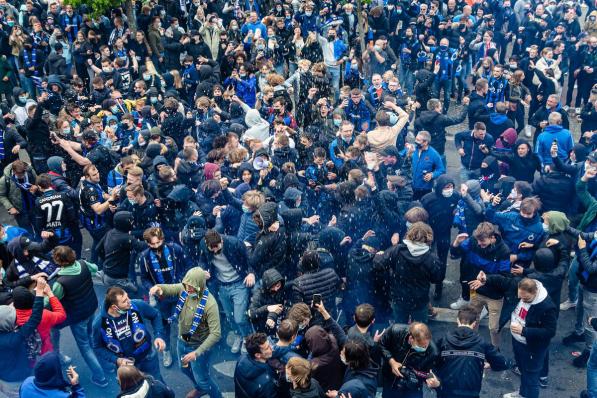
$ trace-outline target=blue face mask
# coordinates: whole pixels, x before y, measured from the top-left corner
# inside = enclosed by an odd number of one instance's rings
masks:
[[[8,236],[6,233],[0,238],[0,242],[2,243],[6,243],[8,240]]]
[[[119,107],[117,106],[112,106],[110,109],[112,113],[118,113],[119,109]]]
[[[250,213],[251,211],[249,207],[243,204],[242,207],[243,212],[246,213]]]
[[[150,101],[153,105],[154,104],[158,102],[158,98],[156,97],[150,97]]]
[[[440,45],[439,47],[441,51],[445,51],[448,50],[448,46],[444,45]]]
[[[123,315],[127,313],[129,311],[125,310],[121,310],[120,308],[117,308],[117,310],[118,314]]]
[[[412,348],[415,352],[420,353],[422,353],[426,351],[428,349],[425,347],[420,347],[416,345],[413,345]]]
[[[389,122],[391,126],[395,125],[398,121],[398,116],[394,113],[389,113]]]
[[[333,119],[333,122],[334,126],[339,127],[341,124],[342,120],[340,119]]]
[[[132,205],[136,205],[137,204],[136,200],[128,198],[128,200],[127,198],[128,202]]]

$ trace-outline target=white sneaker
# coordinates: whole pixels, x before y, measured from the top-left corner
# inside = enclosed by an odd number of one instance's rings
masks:
[[[570,301],[569,299],[564,302],[560,304],[560,309],[561,311],[565,311],[576,307],[577,303],[577,301]]]
[[[172,364],[172,359],[171,352],[169,351],[164,351],[163,354],[163,365],[165,368],[169,368]]]
[[[518,391],[516,391],[514,392],[508,393],[503,395],[503,398],[525,398],[521,396]]]
[[[236,336],[231,348],[231,353],[236,354],[240,352],[241,348],[243,342],[241,337],[237,335],[238,336]]]
[[[483,320],[488,315],[488,311],[487,311],[486,307],[483,307],[483,308],[480,314],[479,321]]]
[[[244,339],[243,339],[241,347],[241,354],[247,354],[247,350],[246,348]]]
[[[568,112],[570,108],[568,105],[565,105],[563,108],[564,111]]]
[[[582,108],[579,107],[575,108],[575,113],[576,115],[580,115],[581,111],[581,109]]]
[[[465,300],[461,297],[459,297],[457,301],[451,304],[450,303],[450,308],[454,310],[459,310],[463,308],[469,304],[470,302],[466,300]]]

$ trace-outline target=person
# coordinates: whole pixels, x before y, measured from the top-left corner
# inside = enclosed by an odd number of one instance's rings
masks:
[[[539,397],[539,379],[544,357],[547,353],[550,341],[555,335],[557,324],[556,308],[541,283],[533,279],[525,278],[518,283],[518,296],[520,300],[511,316],[511,329],[513,349],[516,362],[521,374],[521,384],[518,392],[504,394],[503,398],[512,398],[520,396],[532,398]]]
[[[538,136],[535,151],[541,161],[543,167],[550,166],[550,168],[552,163],[551,154],[552,143],[557,142],[558,156],[563,162],[568,158],[570,151],[572,151],[574,143],[570,131],[563,127],[561,115],[559,112],[551,112],[548,117],[548,121],[549,125],[546,125],[543,132]]]
[[[159,311],[140,300],[131,300],[125,290],[117,286],[108,288],[100,313],[95,317],[92,326],[92,347],[105,368],[111,368],[134,364],[139,369],[162,381],[157,354],[153,347],[160,353],[165,349],[166,344],[162,336],[164,335],[162,321]],[[153,341],[146,325],[146,321],[150,321],[155,335]]]
[[[282,315],[290,300],[290,293],[284,277],[275,268],[264,271],[261,281],[261,288],[254,288],[252,294],[247,314],[252,325],[255,330],[269,334],[273,333],[276,327],[281,320]]]
[[[221,334],[219,313],[217,301],[206,286],[206,272],[197,266],[187,271],[181,283],[167,284],[156,284],[149,290],[149,294],[165,298],[178,296],[178,301],[169,322],[178,321],[177,359],[179,357],[183,373],[194,383],[194,388],[186,396],[196,398],[206,394],[213,398],[218,398],[222,396],[219,387],[214,381],[210,373],[210,349],[219,341]]]
[[[341,351],[341,359],[347,366],[347,368],[342,385],[334,396],[334,391],[327,391],[327,397],[355,396],[354,397],[360,396],[375,397],[377,393],[377,383],[379,367],[372,363],[370,359],[368,348],[363,340],[358,339],[347,341]]]
[[[393,320],[398,323],[407,324],[414,321],[426,323],[428,315],[429,291],[431,283],[440,283],[444,280],[445,268],[441,267],[438,257],[431,251],[431,245],[433,241],[433,231],[426,223],[416,222],[408,230],[402,244],[391,246],[378,260],[387,271],[387,277],[394,282],[390,292],[390,297],[393,314]]]
[[[12,306],[0,305],[0,347],[4,354],[0,360],[0,380],[7,382],[21,382],[31,375],[31,369],[27,349],[26,341],[35,331],[41,321],[43,309],[44,299],[47,283],[44,278],[39,278],[35,287],[35,296],[32,313],[27,322],[16,330],[16,309]]]
[[[9,214],[13,216],[18,226],[27,230],[29,234],[33,235],[36,233],[35,228],[35,193],[38,189],[34,184],[37,175],[32,167],[20,160],[16,160],[4,168],[2,177],[0,179],[0,202]]]
[[[136,367],[131,365],[123,365],[118,368],[117,375],[117,380],[120,387],[120,392],[116,398],[127,398],[131,397],[148,398],[158,397],[165,398],[175,398],[175,393],[168,386],[161,381],[155,379],[150,375],[145,374]]]
[[[456,134],[454,138],[454,142],[461,160],[460,179],[461,183],[480,177],[480,170],[482,161],[489,153],[494,143],[494,139],[491,135],[487,133],[485,124],[482,122],[475,122],[472,132],[464,131]]]
[[[433,179],[437,178],[441,175],[445,173],[445,167],[438,152],[434,148],[430,146],[431,136],[428,131],[419,131],[415,137],[415,148],[409,147],[409,154],[412,158],[412,176],[413,200],[417,200],[421,198],[432,190]]]
[[[77,261],[74,250],[66,246],[58,246],[52,250],[52,256],[54,263],[60,267],[58,274],[52,288],[53,293],[63,305],[67,316],[66,321],[57,328],[51,329],[51,340],[56,352],[60,352],[60,344],[61,328],[69,326],[81,354],[92,372],[91,382],[102,388],[108,387],[108,381],[102,368],[91,346],[91,335],[93,316],[98,307],[98,300],[93,287],[92,277],[99,271],[95,264],[83,260]]]
[[[456,302],[449,305],[453,309],[461,309],[470,303],[480,313],[485,307],[489,315],[489,326],[491,341],[495,347],[499,347],[501,341],[499,331],[499,317],[503,302],[503,294],[495,289],[484,287],[471,296],[468,281],[474,280],[480,270],[488,274],[510,274],[510,250],[501,237],[496,227],[488,222],[481,222],[474,231],[472,240],[466,233],[458,234],[451,247],[451,254],[453,258],[463,257],[460,266],[460,276],[462,295]]]
[[[246,246],[237,238],[230,236],[222,236],[217,231],[209,229],[201,243],[201,252],[198,260],[200,265],[210,274],[210,284],[218,293],[219,302],[226,314],[232,315],[228,322],[236,327],[236,335],[230,351],[235,354],[242,350],[242,340],[250,334],[251,328],[247,316],[250,289],[255,285],[255,275],[253,270],[249,267]]]
[[[459,310],[457,316],[457,327],[437,341],[440,359],[436,365],[437,376],[442,382],[437,390],[438,398],[479,397],[481,390],[484,375],[485,363],[489,363],[492,370],[501,371],[508,369],[511,364],[492,344],[486,343],[477,331],[478,321],[478,312],[473,308],[468,306]]]
[[[272,367],[266,362],[274,356],[274,349],[264,333],[253,333],[245,338],[245,345],[247,353],[242,355],[235,368],[234,375],[235,396],[241,398],[274,398],[278,397],[278,388],[276,375]],[[286,351],[287,349],[282,350],[275,348],[279,352]]]
[[[37,396],[41,396],[61,398],[86,398],[85,389],[80,385],[79,376],[74,367],[70,366],[66,371],[67,379],[64,378],[59,355],[54,352],[47,352],[39,358],[34,367],[34,375],[27,378],[20,387],[19,396],[23,398]]]
[[[426,324],[418,322],[413,322],[406,327],[397,323],[388,328],[384,333],[379,343],[381,347],[384,364],[382,368],[383,398],[393,398],[408,397],[419,398],[423,397],[423,382],[430,388],[436,388],[440,386],[440,382],[433,374],[431,370],[438,358],[439,351],[432,339],[431,332]]]
[[[306,359],[299,357],[291,357],[286,364],[285,369],[286,378],[291,382],[290,397],[295,398],[325,398],[326,394],[318,383],[316,379],[312,378],[313,365]]]
[[[149,247],[139,253],[136,262],[136,266],[140,271],[141,282],[145,291],[149,291],[154,286],[158,284],[175,284],[182,279],[183,273],[190,268],[189,262],[180,246],[175,242],[165,243],[164,233],[160,227],[153,227],[145,230],[143,238]],[[170,336],[171,326],[168,320],[171,317],[177,302],[175,296],[166,296],[164,297],[157,297],[157,301],[156,305],[161,314],[164,330],[164,340],[166,344],[162,360],[165,367],[169,367],[173,364],[170,343]]]

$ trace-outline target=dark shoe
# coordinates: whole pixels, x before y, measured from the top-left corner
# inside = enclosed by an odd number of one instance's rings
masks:
[[[587,390],[583,390],[580,395],[580,398],[589,398],[589,396]]]
[[[539,380],[539,384],[541,388],[547,388],[548,386],[548,377],[540,377]]]
[[[590,355],[590,351],[585,349],[580,356],[576,357],[572,362],[573,366],[577,367],[578,368],[582,368],[586,367]]]
[[[440,283],[435,285],[435,289],[433,297],[433,300],[437,301],[441,300],[443,289],[443,283]]]
[[[572,332],[572,333],[568,335],[563,338],[562,343],[567,346],[571,345],[578,342],[584,342],[585,340],[584,334],[580,334],[580,335],[575,332]]]
[[[515,374],[519,376],[521,376],[521,374],[520,370],[517,366],[513,366],[511,369],[511,371]]]

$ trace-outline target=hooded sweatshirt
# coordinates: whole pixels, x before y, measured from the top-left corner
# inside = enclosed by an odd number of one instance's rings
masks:
[[[191,328],[194,316],[204,291],[206,284],[206,274],[204,270],[198,267],[194,267],[188,271],[183,279],[182,283],[176,284],[161,284],[157,285],[163,290],[163,296],[170,297],[179,296],[184,289],[184,285],[192,286],[196,290],[198,297],[192,297],[188,296],[178,317],[178,322],[179,336],[181,337],[189,333]],[[210,293],[199,325],[195,332],[190,338],[189,345],[196,347],[195,352],[198,357],[215,345],[220,340],[221,334],[220,322],[218,305],[213,295]]]
[[[527,318],[532,306],[537,305],[548,299],[548,292],[538,280],[534,280],[537,285],[537,292],[535,297],[529,304],[521,299],[515,309],[511,315],[511,324],[518,323],[523,326],[523,333],[521,334],[511,333],[514,339],[523,344],[527,344],[527,337],[525,336],[524,329],[526,326]]]
[[[262,142],[269,138],[270,124],[260,116],[259,111],[255,109],[245,109],[246,113],[245,118],[245,122],[248,128],[242,136],[240,141],[245,142],[250,139],[256,139]]]
[[[34,369],[34,375],[26,379],[23,383],[20,389],[20,397],[55,398],[84,397],[84,391],[80,384],[72,386],[64,379],[58,353],[50,352],[39,358]]]

